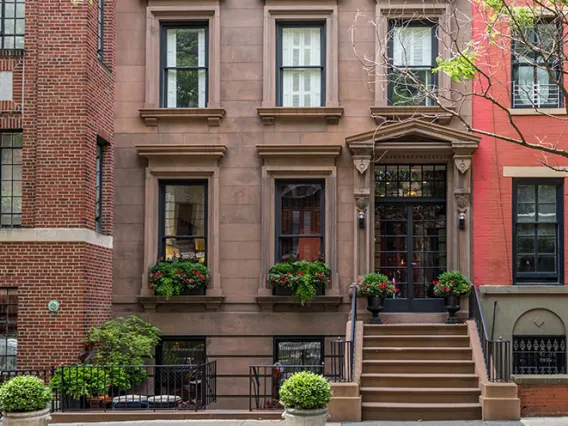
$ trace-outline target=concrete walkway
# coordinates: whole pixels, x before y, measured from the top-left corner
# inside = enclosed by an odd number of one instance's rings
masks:
[[[502,421],[494,422],[472,421],[453,421],[411,422],[376,421],[353,423],[348,422],[344,423],[327,423],[327,426],[568,426],[568,417],[557,418],[529,418],[518,421]],[[170,421],[146,421],[102,423],[82,423],[52,424],[49,426],[278,426],[284,426],[283,421],[263,420],[258,421],[248,420],[188,420]]]

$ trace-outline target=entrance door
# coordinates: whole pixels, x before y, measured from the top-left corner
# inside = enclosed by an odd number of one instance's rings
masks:
[[[443,311],[443,299],[435,298],[433,294],[433,282],[441,272],[446,270],[446,251],[447,244],[445,186],[446,170],[445,165],[388,165],[376,167],[375,210],[375,270],[386,275],[395,283],[399,293],[385,302],[385,310],[393,312],[436,312]]]

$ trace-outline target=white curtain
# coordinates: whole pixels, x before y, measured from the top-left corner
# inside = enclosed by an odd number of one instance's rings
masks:
[[[321,28],[283,28],[282,33],[282,67],[288,67],[321,66]],[[320,69],[294,69],[283,71],[283,106],[288,107],[308,107],[321,105],[321,84],[322,78]]]
[[[167,71],[167,107],[173,108],[177,107],[177,72],[174,68]],[[167,67],[175,67],[177,64],[177,30],[173,29],[167,29]]]
[[[424,65],[426,68],[432,66],[432,32],[433,28],[428,26],[420,27],[411,26],[409,27],[402,26],[400,27],[395,27],[393,31],[393,62],[395,66],[417,66]]]
[[[206,107],[206,94],[207,84],[206,78],[207,78],[205,70],[198,70],[198,106],[202,108]],[[206,67],[206,44],[205,29],[198,29],[198,67]]]

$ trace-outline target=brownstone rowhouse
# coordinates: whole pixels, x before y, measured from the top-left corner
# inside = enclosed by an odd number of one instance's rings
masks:
[[[378,121],[395,118],[409,109],[390,108],[385,87],[386,69],[378,70],[377,78],[364,69],[354,53],[349,30],[358,11],[365,14],[355,35],[358,52],[370,55],[378,49],[376,28],[368,22],[380,18],[382,36],[395,17],[427,17],[443,25],[451,25],[450,18],[456,6],[468,15],[471,9],[467,2],[425,4],[417,11],[404,4],[386,6],[374,0],[317,0],[309,1],[259,0],[122,0],[117,3],[117,72],[114,266],[113,273],[113,315],[134,313],[152,322],[177,349],[205,346],[209,359],[218,361],[217,408],[248,408],[249,368],[250,364],[271,364],[278,360],[278,342],[299,340],[327,350],[329,341],[344,335],[349,311],[349,287],[357,278],[379,267],[373,237],[375,225],[373,152],[375,144],[384,164],[414,165],[430,174],[438,166],[442,205],[439,213],[444,217],[447,197],[447,267],[470,273],[470,222],[458,232],[456,203],[467,206],[470,188],[469,160],[478,143],[442,114],[436,124],[397,123],[383,134],[374,134]],[[323,253],[333,272],[331,283],[309,306],[300,307],[289,297],[276,296],[264,281],[264,274],[287,249],[281,223],[285,214],[296,215],[297,234],[316,234],[300,250]],[[205,296],[156,297],[148,287],[147,271],[159,255],[190,252],[205,256],[213,277]],[[297,192],[311,193],[309,206],[297,204],[289,213],[282,205],[283,194]],[[190,222],[175,222],[186,231],[172,235],[172,217]],[[366,227],[359,229],[357,214],[366,214]],[[453,83],[442,75],[439,84],[447,88]],[[461,111],[469,118],[471,105],[464,104]],[[432,114],[438,117],[439,109],[423,105]],[[441,303],[423,308],[442,309]],[[191,79],[190,90],[180,89]],[[421,32],[431,34],[432,25]],[[459,244],[462,256],[455,256]]]
[[[112,284],[113,159],[114,59],[114,0],[73,5],[70,1],[49,0],[33,1],[13,0],[2,2],[3,11],[0,59],[1,98],[0,127],[1,178],[0,247],[0,290],[2,350],[0,361],[3,370],[17,368],[45,367],[64,362],[76,361],[86,329],[110,317]],[[50,301],[59,301],[59,312],[51,313],[47,308]]]

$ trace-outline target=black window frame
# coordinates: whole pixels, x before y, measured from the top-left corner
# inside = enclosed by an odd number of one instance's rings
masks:
[[[297,342],[314,343],[316,342],[321,344],[321,363],[316,365],[322,365],[321,375],[323,373],[323,367],[325,364],[325,336],[274,336],[273,341],[273,362],[275,363],[279,362],[279,343],[286,342]],[[310,366],[314,364],[302,364]]]
[[[389,35],[387,49],[388,54],[387,69],[387,106],[432,106],[433,102],[429,97],[425,98],[424,104],[402,105],[393,105],[394,83],[392,79],[394,75],[394,68],[393,64],[394,60],[394,28],[399,27],[432,27],[432,39],[431,52],[432,58],[430,66],[431,70],[435,68],[439,49],[438,40],[439,21],[432,19],[390,19],[388,23],[388,33]],[[432,87],[434,91],[438,86],[438,73],[432,73]],[[405,66],[410,70],[413,68],[418,68],[422,69],[428,67],[422,66],[409,66]]]
[[[283,83],[284,69],[293,69],[297,68],[304,69],[321,69],[321,92],[320,107],[326,106],[326,68],[327,50],[326,22],[317,21],[302,21],[298,22],[280,21],[276,21],[276,106],[283,107]],[[283,57],[283,28],[320,28],[321,32],[320,43],[321,66],[289,66],[285,67],[282,65]]]
[[[102,232],[102,216],[103,194],[103,183],[104,151],[104,146],[108,143],[100,138],[98,137],[96,147],[95,176],[95,230],[98,234]]]
[[[529,63],[519,61],[516,52],[516,45],[519,41],[513,39],[511,49],[511,109],[518,109],[551,108],[563,108],[563,96],[559,88],[558,103],[539,104],[539,105],[530,104],[515,106],[515,86],[517,79],[515,75],[518,68],[523,67],[533,67],[533,84],[538,83],[537,71],[540,67],[535,63],[539,60],[536,52],[531,52],[535,55],[530,59],[535,62],[534,66]],[[556,64],[549,64],[549,68],[558,70],[558,87],[563,83],[563,64],[561,62]],[[563,41],[563,28],[561,22],[556,22],[558,40],[557,45],[560,50],[564,44]],[[530,35],[531,43],[537,42],[538,31],[533,28]],[[543,19],[536,23],[536,28],[540,24],[555,24],[554,20],[550,19]],[[562,52],[557,56],[562,59]],[[544,67],[548,75],[550,76],[546,67]]]
[[[326,184],[325,179],[313,178],[315,179],[304,178],[300,179],[275,179],[275,241],[276,245],[275,252],[275,262],[280,262],[282,258],[280,239],[285,238],[321,238],[320,255],[325,255],[326,233],[326,215],[325,217],[326,203],[325,193],[326,191]],[[282,234],[282,199],[281,194],[283,186],[289,184],[321,184],[322,188],[320,196],[320,234]]]
[[[513,188],[512,201],[512,218],[513,270],[513,285],[564,285],[564,220],[563,216],[564,212],[563,193],[564,184],[563,179],[533,178],[514,178],[512,188]],[[551,224],[555,222],[517,222],[517,187],[520,185],[556,185],[556,216],[557,220],[556,245],[557,249],[556,258],[556,267],[557,273],[545,273],[541,272],[525,273],[518,273],[517,268],[517,224]],[[538,192],[535,202],[536,209],[535,214],[535,219],[538,218]],[[538,254],[538,244],[535,244],[535,258]],[[553,278],[556,277],[556,281],[545,280],[547,278]]]
[[[158,236],[158,257],[165,257],[165,243],[168,238],[173,239],[183,239],[190,240],[203,239],[205,243],[205,260],[204,264],[207,265],[209,261],[208,256],[208,247],[209,219],[208,215],[209,207],[209,196],[208,189],[209,183],[207,179],[195,180],[159,180],[159,206],[158,221],[159,225]],[[204,227],[205,235],[203,236],[191,235],[183,235],[175,236],[165,235],[165,187],[170,185],[179,186],[204,186]]]
[[[566,335],[514,335],[512,343],[513,365],[513,374],[530,375],[547,375],[566,374],[567,361],[566,357],[567,353],[566,348]],[[564,348],[559,350],[551,350],[553,347],[549,349],[539,351],[523,350],[517,350],[519,340],[524,340],[530,341],[538,341],[554,339],[559,339],[564,344]],[[556,361],[556,367],[560,367],[560,372],[545,372],[545,369],[555,368],[551,366],[553,357]],[[520,366],[519,364],[521,359],[529,359],[529,365],[527,366]],[[546,358],[542,364],[542,357],[547,355],[551,358],[547,366]],[[535,361],[532,365],[530,361]],[[529,371],[533,369],[537,371]]]
[[[4,130],[0,132],[0,201],[1,203],[2,194],[1,183],[7,181],[12,182],[11,190],[11,194],[9,197],[12,201],[12,207],[10,213],[0,213],[0,229],[16,229],[22,227],[23,211],[23,171],[24,167],[23,158],[23,132],[20,130]],[[22,167],[22,176],[20,180],[14,180],[12,172],[12,178],[9,180],[2,180],[2,169],[3,165],[1,160],[2,150],[9,149],[13,150],[18,149],[22,151],[22,158],[21,163],[13,163],[13,153],[12,156],[12,163],[8,164],[11,166],[18,165]],[[22,190],[20,196],[14,197],[13,184],[18,181],[21,182]],[[12,135],[11,139],[12,147],[4,147],[2,143],[3,135],[8,134]],[[20,198],[22,206],[20,213],[14,213],[14,198]],[[21,135],[22,143],[20,147],[13,147],[13,136],[16,134]],[[2,225],[1,216],[8,215],[12,216],[11,225]],[[14,225],[14,216],[20,216],[20,224]]]
[[[207,336],[193,336],[177,335],[171,336],[160,336],[160,341],[156,348],[156,361],[157,365],[164,365],[163,354],[163,343],[166,342],[183,341],[187,341],[203,343],[204,347],[203,353],[205,362],[207,362]]]
[[[105,0],[97,0],[97,53],[99,60],[104,61],[104,40],[105,36],[104,25],[104,6]]]
[[[0,304],[3,308],[2,311],[6,312],[6,319],[0,319],[0,339],[4,340],[5,353],[0,353],[0,369],[14,370],[8,367],[8,362],[9,358],[13,358],[13,365],[17,366],[17,346],[16,349],[16,355],[8,355],[8,340],[14,337],[9,337],[8,330],[8,326],[10,322],[10,313],[9,306],[16,306],[16,340],[18,343],[18,335],[17,331],[18,323],[19,306],[18,293],[18,288],[14,287],[0,287],[0,292],[6,292],[6,299],[7,303]],[[16,303],[9,303],[10,295],[15,293],[17,299]],[[1,334],[3,330],[6,334]]]
[[[17,18],[17,13],[15,9],[14,13],[14,17],[6,18],[6,3],[14,4],[14,7],[16,10],[17,0],[0,0],[1,13],[0,24],[0,49],[5,50],[13,50],[20,51],[25,49],[25,28],[23,33],[16,33],[17,23],[18,20],[24,20],[24,29],[25,27],[25,9],[26,5],[25,0],[21,1],[20,3],[24,4],[24,18]],[[14,33],[7,35],[5,33],[6,19],[10,19],[14,21]],[[14,47],[6,47],[6,37],[14,37]],[[24,45],[23,47],[16,47],[16,37],[22,37]]]
[[[169,107],[167,104],[167,70],[172,69],[178,69],[193,70],[197,71],[203,69],[205,70],[205,100],[204,107],[198,106],[194,108],[207,108],[209,101],[209,80],[210,74],[209,70],[210,66],[209,62],[210,58],[209,25],[208,21],[196,21],[194,22],[160,23],[160,27],[160,106],[163,108],[183,108],[181,107]],[[205,29],[205,66],[201,67],[167,67],[167,29]]]

